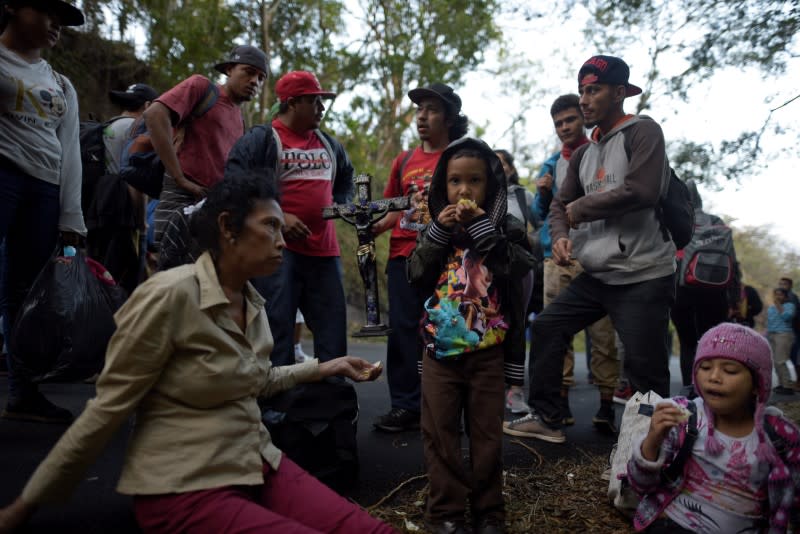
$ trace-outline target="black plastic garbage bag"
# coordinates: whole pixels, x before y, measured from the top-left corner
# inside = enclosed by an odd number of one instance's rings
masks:
[[[113,314],[128,297],[103,266],[78,252],[72,257],[59,256],[60,246],[37,277],[18,314],[11,337],[11,352],[14,358],[16,372],[30,377],[36,382],[68,382],[86,379],[102,369],[107,344],[115,329]]]

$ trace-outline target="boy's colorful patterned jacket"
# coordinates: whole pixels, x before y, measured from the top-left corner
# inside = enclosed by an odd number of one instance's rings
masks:
[[[468,248],[472,257],[481,257],[481,267],[489,271],[492,287],[497,288],[503,318],[507,326],[502,343],[505,355],[505,379],[508,384],[523,385],[525,351],[512,349],[525,346],[526,305],[521,295],[521,280],[536,263],[528,248],[528,244],[524,223],[507,214],[506,182],[501,163],[490,147],[480,140],[465,138],[453,142],[443,152],[433,175],[428,201],[432,222],[419,234],[416,247],[407,264],[409,280],[425,298],[435,297],[439,282],[452,264],[454,257],[462,250]],[[458,233],[437,223],[438,214],[448,205],[446,180],[448,161],[458,151],[465,148],[477,151],[488,164],[489,173],[483,210],[487,213],[475,218]],[[439,319],[426,316],[430,321]]]

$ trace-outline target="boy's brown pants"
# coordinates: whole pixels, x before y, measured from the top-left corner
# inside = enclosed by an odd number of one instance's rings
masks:
[[[427,521],[434,523],[446,521],[464,521],[467,499],[469,499],[474,520],[486,518],[499,522],[504,521],[504,506],[502,492],[502,425],[504,410],[504,359],[502,345],[488,349],[466,354],[457,361],[439,361],[428,355],[423,355],[421,428],[430,489],[425,515]],[[461,450],[460,422],[463,411],[469,437],[470,463],[466,465]]]

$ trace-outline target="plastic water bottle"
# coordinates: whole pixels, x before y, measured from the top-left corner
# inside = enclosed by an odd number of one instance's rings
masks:
[[[76,250],[74,246],[69,245],[64,247],[63,252],[64,257],[74,257],[76,254]]]

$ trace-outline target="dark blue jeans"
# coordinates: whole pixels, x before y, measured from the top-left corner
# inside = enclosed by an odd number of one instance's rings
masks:
[[[314,356],[323,362],[347,354],[346,309],[340,258],[308,256],[284,250],[282,265],[274,275],[253,280],[253,284],[266,301],[266,309],[271,331],[274,339],[274,348],[270,358],[274,366],[294,364],[294,332],[296,312],[299,306],[314,340]]]
[[[608,314],[625,348],[624,373],[633,388],[644,392],[652,390],[664,397],[669,396],[670,374],[666,336],[669,320],[669,310],[675,294],[674,275],[637,283],[624,285],[611,285],[603,283],[583,272],[574,279],[566,289],[537,316],[532,325],[532,336],[529,372],[529,405],[547,422],[556,425],[562,420],[560,396],[564,358],[570,341],[579,331]]]
[[[3,318],[3,329],[9,339],[13,336],[12,328],[16,315],[35,279],[48,260],[57,243],[60,209],[59,186],[26,175],[4,159],[0,158],[0,241],[6,240],[0,282],[0,314]],[[9,353],[9,400],[16,400],[36,390],[29,377],[15,371],[14,359]]]
[[[416,412],[420,412],[420,399],[421,385],[418,367],[423,345],[420,335],[420,322],[423,312],[424,299],[419,296],[417,291],[409,284],[406,272],[406,257],[389,259],[387,266],[389,305],[389,324],[391,331],[388,336],[387,355],[387,376],[392,408],[400,408]]]

